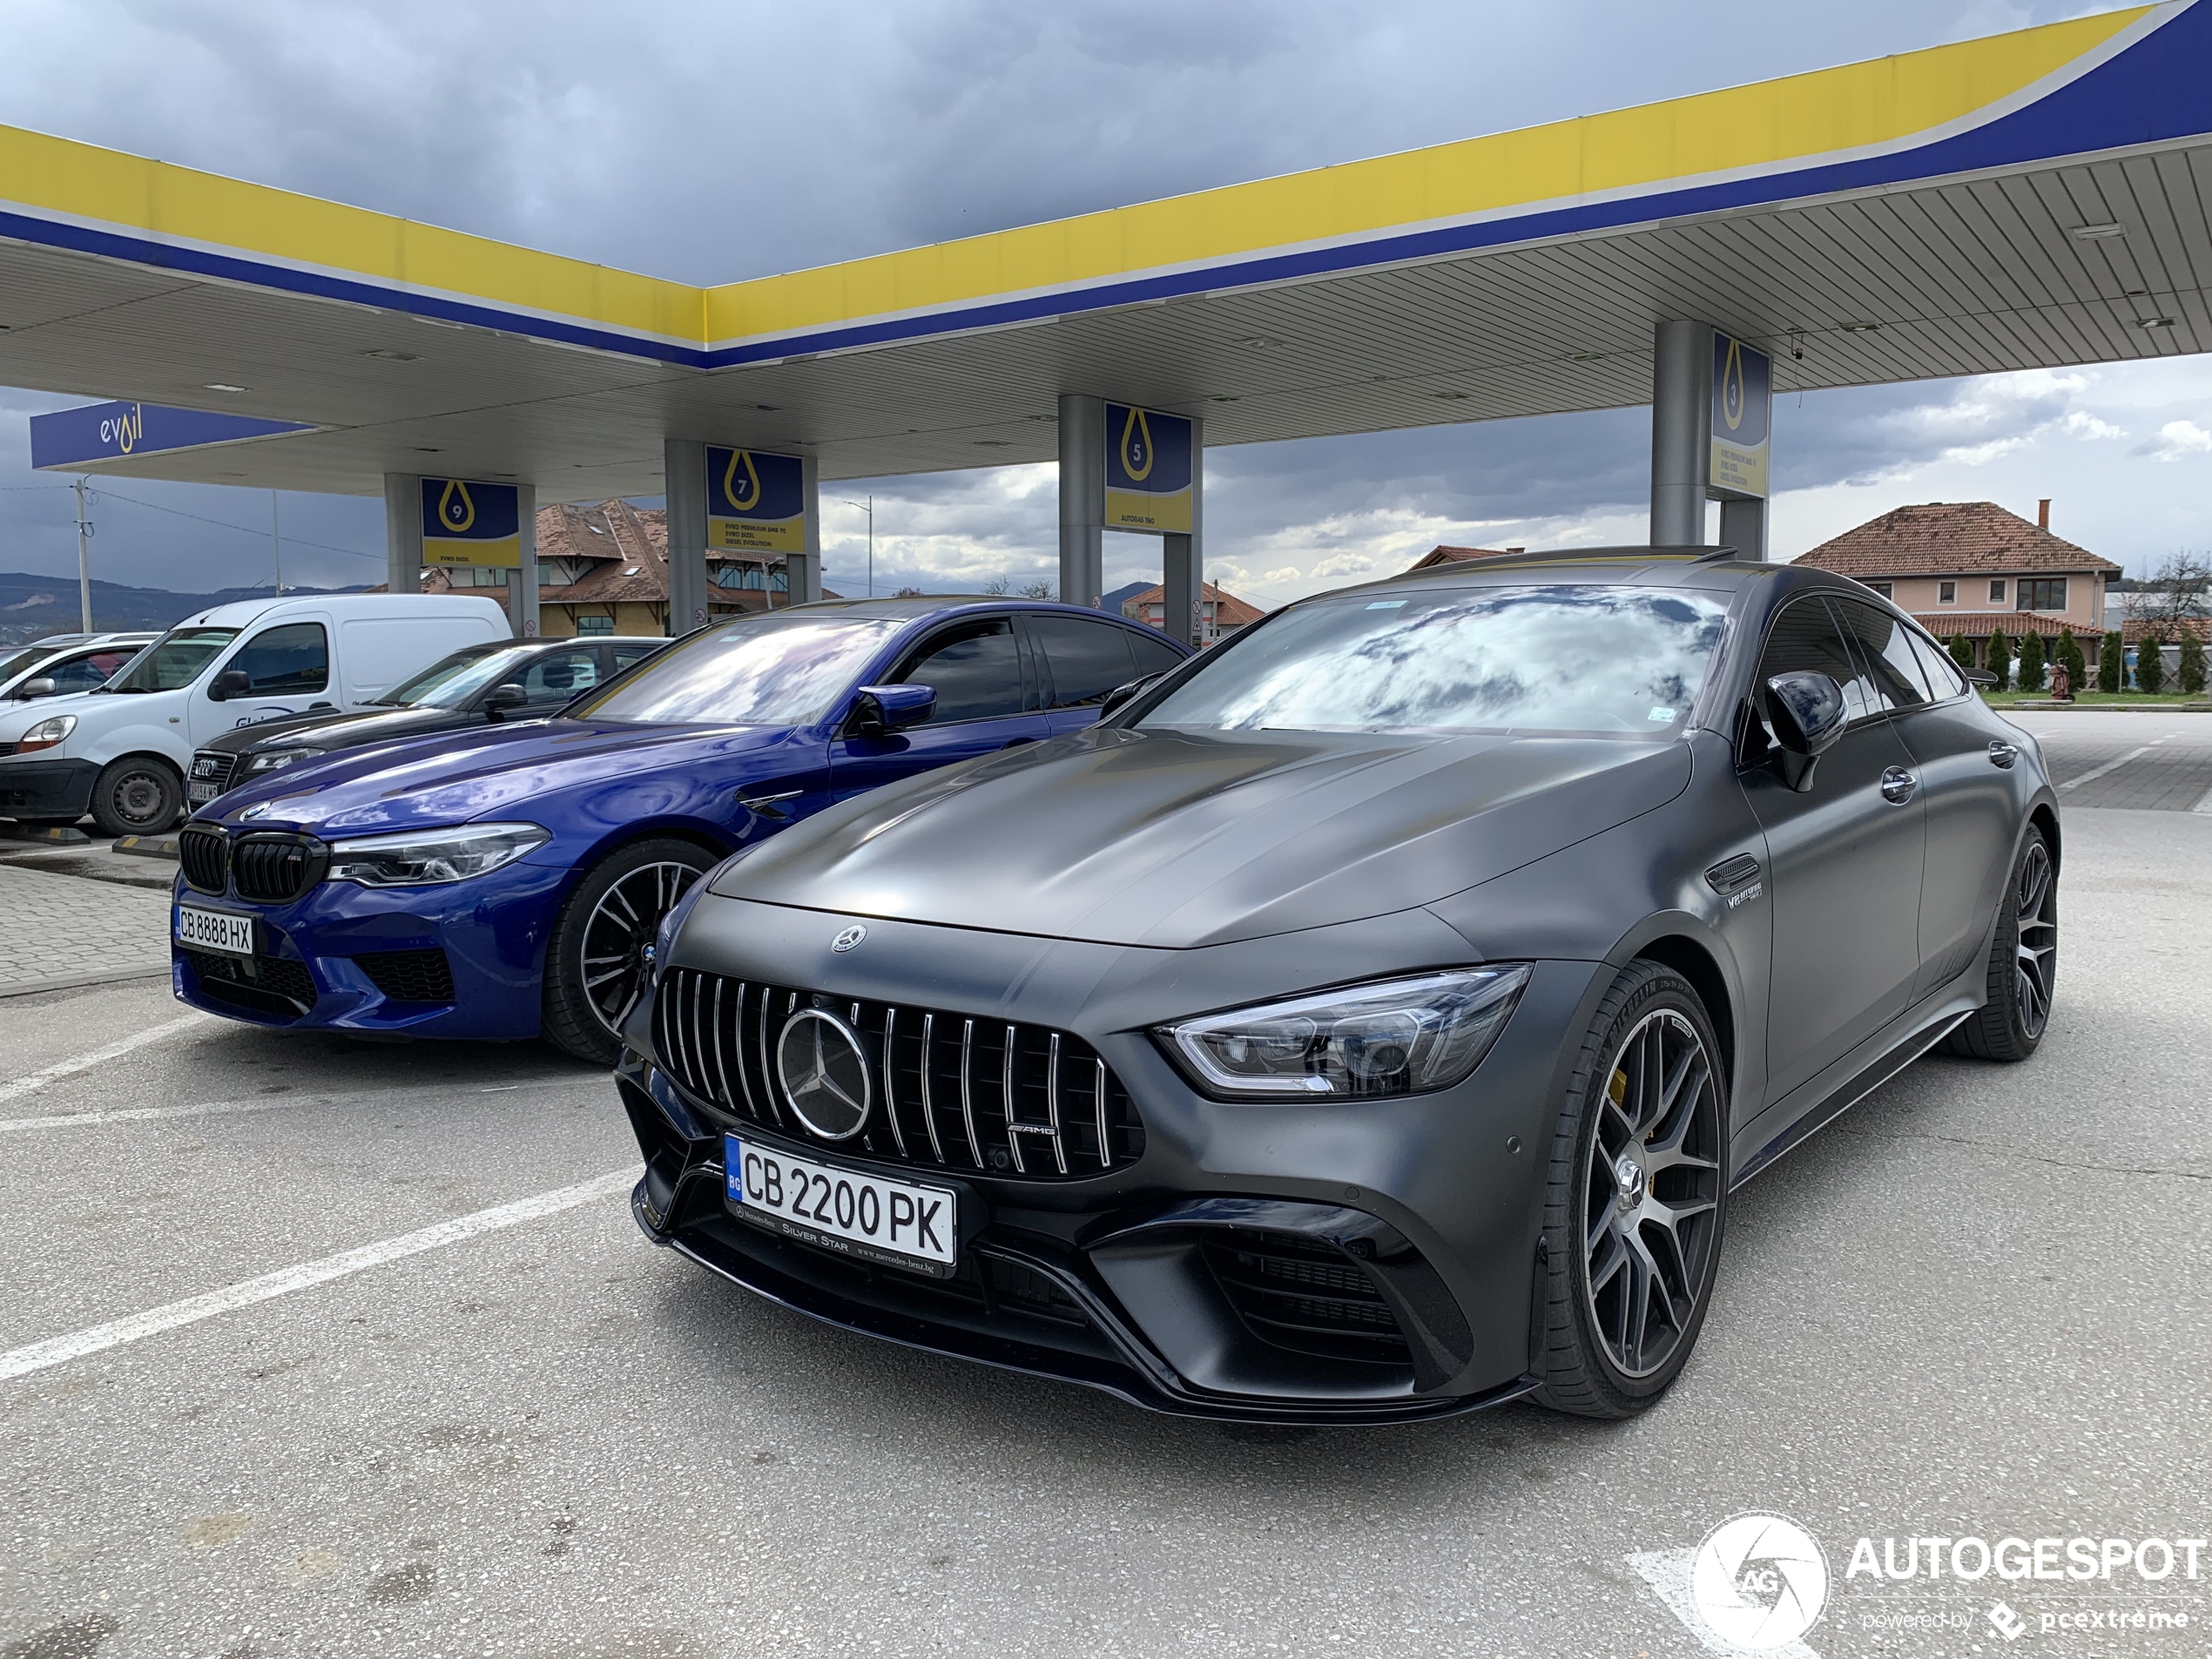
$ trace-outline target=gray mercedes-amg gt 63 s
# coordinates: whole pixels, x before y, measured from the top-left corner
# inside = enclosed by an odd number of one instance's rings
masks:
[[[2060,819],[2035,742],[1989,711],[1944,651],[1871,590],[1831,574],[1634,548],[1434,569],[1294,604],[1155,681],[1122,688],[1096,726],[900,783],[828,810],[702,879],[663,928],[617,1078],[646,1165],[632,1207],[646,1233],[752,1291],[824,1320],[926,1349],[1089,1385],[1179,1414],[1308,1424],[1419,1420],[1528,1395],[1562,1411],[1618,1418],[1649,1406],[1682,1371],[1709,1307],[1733,1190],[1936,1043],[1995,1062],[2027,1057],[2047,1028],[2056,962]]]

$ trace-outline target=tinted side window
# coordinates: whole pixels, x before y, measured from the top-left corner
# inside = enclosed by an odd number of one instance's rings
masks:
[[[636,644],[632,645],[617,645],[611,647],[615,671],[621,671],[660,648],[657,645]]]
[[[47,672],[55,680],[58,693],[69,693],[92,690],[102,685],[135,654],[132,650],[102,651],[73,658]]]
[[[1143,678],[1166,671],[1184,661],[1184,655],[1155,630],[1131,631],[1129,636],[1135,660],[1135,677]]]
[[[1772,625],[1757,672],[1756,688],[1763,689],[1767,680],[1779,674],[1798,671],[1817,671],[1827,674],[1842,686],[1851,717],[1855,719],[1871,711],[1859,670],[1845,644],[1838,624],[1818,597],[1806,597],[1790,604]]]
[[[246,672],[253,692],[278,694],[322,691],[327,688],[329,659],[327,632],[320,623],[302,623],[273,627],[251,639],[226,668]]]
[[[1947,652],[1919,634],[1908,634],[1909,640],[1920,664],[1924,678],[1928,680],[1936,700],[1939,701],[1966,693],[1967,685],[1959,666]]]
[[[1911,631],[1895,617],[1862,601],[1845,599],[1837,602],[1868,670],[1878,707],[1899,710],[1920,705],[1930,700],[1930,691],[1911,644]]]
[[[1032,616],[1028,621],[1034,639],[1042,648],[1053,687],[1049,706],[1059,709],[1099,705],[1110,691],[1136,677],[1129,631],[1113,624],[1060,616]]]
[[[522,685],[529,706],[556,706],[598,684],[597,654],[588,647],[548,653],[531,661],[520,675],[506,682]]]
[[[937,725],[1019,714],[1024,711],[1024,690],[1019,652],[1010,618],[995,617],[964,624],[930,637],[893,678],[894,683],[928,684],[938,692],[929,725]]]

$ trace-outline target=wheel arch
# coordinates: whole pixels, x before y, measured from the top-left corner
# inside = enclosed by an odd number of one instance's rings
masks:
[[[2054,806],[2047,799],[2039,799],[2032,807],[2028,815],[2028,823],[2041,832],[2049,851],[2054,875],[2062,869],[2061,842],[2059,816]]]
[[[1681,975],[1697,994],[1715,1027],[1732,1089],[1738,1069],[1736,1008],[1728,981],[1717,960],[1703,942],[1684,933],[1665,933],[1640,943],[1629,961],[1649,960]]]

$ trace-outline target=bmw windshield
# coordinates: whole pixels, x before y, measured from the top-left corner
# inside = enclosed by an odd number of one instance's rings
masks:
[[[817,722],[902,624],[892,619],[839,617],[789,613],[746,618],[698,632],[664,648],[602,691],[565,710],[568,718],[617,722],[799,725]]]
[[[1136,722],[1143,728],[1578,734],[1669,737],[1687,717],[1723,637],[1724,604],[1704,592],[1559,583],[1539,586],[1465,588],[1392,596],[1372,590],[1295,606],[1209,656],[1197,671]]]

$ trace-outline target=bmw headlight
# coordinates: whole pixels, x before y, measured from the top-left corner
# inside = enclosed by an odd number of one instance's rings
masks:
[[[469,825],[446,829],[401,833],[336,841],[331,846],[327,880],[353,881],[373,888],[446,884],[482,874],[514,860],[551,838],[550,831],[530,823]]]
[[[1312,1100],[1399,1096],[1451,1087],[1467,1077],[1501,1032],[1533,970],[1524,963],[1429,973],[1211,1015],[1156,1028],[1156,1035],[1206,1093],[1234,1100]]]
[[[30,727],[17,741],[14,751],[19,754],[57,746],[69,736],[78,723],[78,716],[62,715],[45,719]]]
[[[268,752],[254,755],[247,761],[246,771],[249,775],[266,772],[322,756],[327,751],[311,747],[298,747]]]

